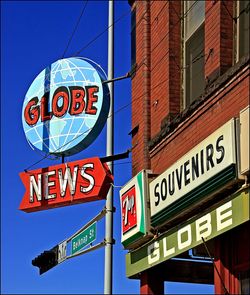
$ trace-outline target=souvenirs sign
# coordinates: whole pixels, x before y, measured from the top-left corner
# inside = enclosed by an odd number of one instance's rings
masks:
[[[90,158],[82,160],[39,169],[20,173],[20,176],[26,189],[24,196],[20,205],[19,209],[28,212],[38,211],[47,209],[99,200],[105,199],[108,191],[113,180],[113,178],[107,164],[101,162],[99,158]]]
[[[152,226],[156,226],[168,220],[168,218],[178,214],[188,207],[199,202],[204,197],[213,191],[221,187],[236,177],[236,153],[235,130],[235,121],[232,119],[214,132],[186,154],[164,172],[153,180],[149,185],[150,193],[151,217]]]
[[[104,127],[109,111],[110,104],[109,91],[107,84],[101,84],[105,79],[105,75],[101,68],[96,64],[89,60],[81,58],[68,58],[59,60],[55,62],[41,72],[35,79],[28,90],[23,103],[22,118],[23,127],[27,140],[32,147],[50,154],[66,155],[72,155],[88,147],[96,138]]]

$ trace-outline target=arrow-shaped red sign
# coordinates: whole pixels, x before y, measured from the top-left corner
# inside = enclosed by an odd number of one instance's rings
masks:
[[[108,168],[107,164],[101,162],[99,158],[91,158],[82,160],[39,169],[20,173],[21,179],[26,189],[24,196],[20,205],[19,209],[28,212],[40,211],[58,207],[83,203],[98,200],[105,199],[111,184],[113,181],[113,176]]]

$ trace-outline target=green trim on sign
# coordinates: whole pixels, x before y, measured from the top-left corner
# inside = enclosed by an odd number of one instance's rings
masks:
[[[124,247],[126,247],[132,243],[136,241],[143,236],[144,236],[144,233],[142,232],[137,232],[137,233],[130,237],[124,241],[122,243]]]
[[[153,227],[157,226],[165,222],[170,218],[192,205],[199,202],[201,200],[206,196],[217,190],[236,177],[236,173],[235,164],[233,164],[221,171],[221,172],[205,182],[193,190],[182,197],[178,200],[168,206],[151,218],[151,223]]]
[[[144,172],[142,172],[137,175],[137,179],[140,192],[141,209],[140,226],[140,227],[139,231],[145,233],[145,229],[144,220],[145,220],[144,213],[144,198],[143,193],[144,193],[142,185],[143,185],[142,180],[142,173]]]
[[[203,243],[201,237],[203,235],[206,241],[210,240],[248,221],[249,221],[249,187],[232,195],[190,219],[171,229],[152,241],[146,243],[137,250],[132,251],[126,255],[126,276],[131,277],[141,272],[170,259]],[[187,240],[187,232],[189,232],[189,237]]]

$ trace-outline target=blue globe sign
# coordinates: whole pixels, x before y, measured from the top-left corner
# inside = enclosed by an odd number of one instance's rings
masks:
[[[22,118],[23,128],[28,142],[37,149],[50,154],[66,155],[66,156],[74,154],[88,147],[96,138],[104,127],[108,116],[110,105],[109,89],[107,85],[102,83],[106,78],[104,71],[95,63],[88,59],[72,57],[73,58],[62,59],[55,62],[41,72],[35,79],[29,88],[24,100],[22,112]]]

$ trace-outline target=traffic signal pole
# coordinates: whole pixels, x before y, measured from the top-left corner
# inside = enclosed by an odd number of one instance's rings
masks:
[[[104,282],[104,294],[112,294],[112,286],[113,264],[113,192],[114,192],[112,185],[107,196],[106,205],[107,214],[106,212],[105,243],[106,241],[105,250],[105,259]],[[108,32],[108,80],[112,80],[114,77],[114,25],[114,4],[113,0],[109,0],[109,10],[108,23],[109,27]],[[114,155],[114,131],[113,133],[114,126],[114,122],[113,113],[114,109],[113,100],[113,94],[114,86],[113,82],[109,82],[110,100],[110,108],[109,115],[107,121],[107,148],[106,153],[107,157]],[[108,164],[112,174],[113,174],[113,163],[111,160]]]

